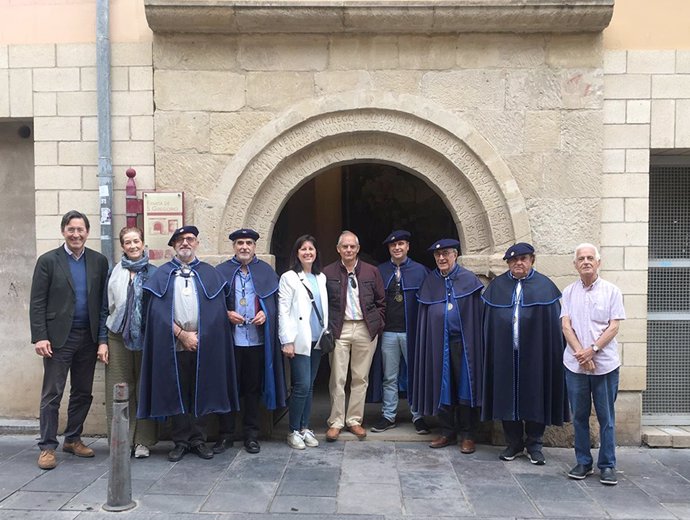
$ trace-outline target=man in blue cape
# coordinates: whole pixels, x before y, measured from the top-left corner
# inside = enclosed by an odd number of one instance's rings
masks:
[[[507,262],[509,270],[492,281],[483,295],[485,304],[484,314],[485,360],[484,387],[482,415],[484,420],[501,419],[507,446],[499,456],[503,460],[509,461],[523,454],[526,447],[529,460],[536,465],[546,464],[542,450],[545,425],[562,425],[569,415],[562,358],[565,345],[560,322],[560,292],[553,282],[533,268],[535,258],[533,246],[527,243],[518,243],[508,248],[503,258]]]
[[[286,387],[282,355],[278,338],[277,315],[277,296],[279,284],[279,277],[270,265],[255,256],[256,244],[260,234],[251,229],[243,228],[229,234],[236,255],[216,268],[228,285],[229,291],[227,300],[228,316],[232,329],[240,396],[242,400],[244,449],[250,453],[257,453],[261,450],[258,440],[260,428],[259,405],[261,399],[268,410],[285,407]],[[235,417],[231,414],[219,416],[219,439],[213,447],[214,453],[221,453],[231,445],[234,435]]]
[[[441,428],[440,435],[429,444],[433,448],[444,448],[460,438],[460,452],[467,454],[475,452],[475,432],[479,417],[479,407],[482,401],[482,341],[481,318],[482,305],[480,296],[483,285],[475,275],[456,263],[460,245],[455,239],[440,239],[428,249],[433,252],[437,268],[429,273],[418,292],[419,307],[416,346],[413,367],[414,371],[412,383],[412,408],[422,415],[438,415]]]
[[[235,368],[230,329],[226,313],[225,282],[212,266],[197,259],[198,228],[188,225],[175,230],[169,242],[176,252],[175,257],[155,271],[143,286],[148,302],[141,376],[139,406],[137,416],[141,418],[172,418],[172,436],[175,446],[168,456],[169,460],[175,462],[181,459],[187,451],[195,452],[200,458],[209,459],[214,455],[206,445],[201,418],[207,414],[228,412],[239,408],[236,387]]]

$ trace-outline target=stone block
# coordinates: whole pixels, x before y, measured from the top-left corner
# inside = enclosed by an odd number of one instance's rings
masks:
[[[603,120],[605,124],[624,124],[626,121],[626,100],[605,100],[603,103],[603,111],[604,115]]]
[[[553,69],[534,69],[532,70],[509,70],[505,73],[497,72],[502,81],[506,77],[506,87],[495,84],[498,89],[505,90],[505,110],[540,110],[559,109],[562,105],[562,77],[560,71]],[[466,71],[472,72],[476,75],[493,71]],[[457,91],[452,93],[457,95]]]
[[[238,58],[240,69],[251,71],[315,71],[324,70],[328,64],[328,37],[320,35],[298,35],[294,36],[282,35],[254,35],[250,37],[244,37],[240,39]]]
[[[690,147],[690,100],[676,100],[675,129],[675,147],[683,147],[685,148]]]
[[[604,75],[604,91],[606,99],[649,99],[652,91],[650,75],[638,74],[627,74],[623,75]]]
[[[647,294],[647,271],[609,271],[608,265],[602,265],[606,273],[605,278],[619,287],[624,294]],[[634,342],[646,341],[646,336],[642,337],[636,337],[633,339],[626,339],[620,341],[636,341]],[[632,323],[634,320],[626,320],[626,322]]]
[[[626,366],[647,366],[647,343],[624,343],[623,348],[622,363]]]
[[[154,146],[153,142],[143,141],[114,141],[112,148],[112,156],[114,164],[154,165]]]
[[[604,99],[604,93],[603,74],[600,69],[591,70],[587,69],[566,69],[561,72],[560,76],[562,103],[563,108],[570,109],[601,109]]]
[[[600,217],[599,198],[590,198],[583,198],[557,199],[539,199],[525,200],[535,243],[542,244],[540,249],[542,254],[571,254],[574,244],[591,241],[597,236],[600,223]],[[560,215],[558,219],[553,218],[554,213]]]
[[[652,99],[685,99],[690,98],[690,75],[685,75],[675,74],[673,75],[656,75],[652,77]]]
[[[36,215],[54,215],[58,214],[58,191],[52,191],[42,190],[35,192],[35,203]]]
[[[148,42],[130,42],[124,43],[120,42],[118,43],[113,43],[111,47],[111,62],[113,66],[153,66],[152,57],[153,53],[152,48],[152,43]]]
[[[326,95],[340,92],[362,90],[370,90],[372,81],[369,72],[365,71],[321,71],[314,74],[315,91],[316,95]]]
[[[622,222],[624,219],[624,198],[604,198],[601,202],[601,218],[602,222]]]
[[[605,149],[603,152],[603,173],[621,173],[625,171],[625,150],[619,149]],[[607,144],[605,141],[604,143],[605,147]]]
[[[525,115],[524,148],[525,152],[540,152],[553,150],[560,148],[560,138],[561,116],[560,112],[556,111],[528,111]]]
[[[649,149],[630,149],[626,151],[626,173],[641,173],[648,174],[650,162],[649,155]]]
[[[618,148],[649,148],[649,143],[650,125],[643,124],[633,125],[628,124],[624,125],[604,125],[604,147],[609,149]]]
[[[158,70],[154,73],[155,93],[155,101],[157,110],[214,111],[237,111],[245,105],[245,90],[249,90],[249,84],[245,85],[246,79],[244,75],[221,71],[180,71]],[[285,88],[290,89],[290,84],[273,84],[271,90],[271,95],[276,96]],[[274,73],[278,75],[273,79],[278,79],[281,73]]]
[[[153,165],[135,165],[129,164],[117,165],[117,164],[113,166],[114,178],[114,189],[121,190],[125,189],[127,180],[126,171],[129,167],[134,167],[137,173],[136,178],[137,188],[139,192],[139,196],[141,196],[141,191],[146,190],[151,190],[156,189],[155,178],[155,169]]]
[[[41,190],[81,189],[81,168],[78,166],[40,166],[36,165],[34,170],[35,174],[35,190]]]
[[[131,67],[128,69],[129,77],[129,89],[133,91],[142,90],[153,90],[153,68],[149,66],[145,67]]]
[[[39,141],[34,143],[34,165],[58,165],[58,153],[57,142],[46,141],[44,142]]]
[[[627,198],[625,205],[625,221],[630,222],[648,222],[649,218],[649,198]]]
[[[0,118],[10,116],[10,106],[9,83],[9,70],[5,69],[0,71]]]
[[[473,33],[469,34],[461,34],[457,37],[456,48],[456,62],[459,68],[466,69],[493,68],[536,68],[544,65],[545,59],[546,36],[539,34],[492,34]]]
[[[668,448],[672,447],[672,436],[670,435],[659,427],[651,426],[642,426],[641,429],[643,443],[652,448]]]
[[[595,110],[581,110],[577,111],[568,111],[563,114],[563,124],[561,134],[561,146],[562,150],[573,153],[586,153],[584,152],[600,153],[603,144],[602,133],[602,126],[607,127],[603,125],[603,115],[601,111]]]
[[[585,67],[598,68],[602,66],[603,55],[602,54],[602,39],[600,34],[592,33],[584,33],[580,34],[553,34],[547,39],[546,52],[546,64],[552,67]]]
[[[82,190],[99,190],[98,167],[94,166],[82,166]],[[113,165],[114,179],[114,184],[117,178],[117,175],[115,175],[116,169]]]
[[[55,67],[56,63],[55,49],[55,45],[51,44],[34,44],[30,45],[9,45],[9,68],[26,68],[49,67]]]
[[[9,64],[8,47],[7,45],[0,45],[0,69],[5,69],[9,68]]]
[[[685,74],[690,73],[690,50],[686,50],[676,49],[676,68],[675,70],[677,74]]]
[[[675,100],[653,100],[651,104],[651,115],[650,146],[653,148],[670,148],[674,147],[675,139]]]
[[[299,100],[311,97],[314,91],[313,74],[306,72],[254,72],[248,74],[246,80],[246,103],[248,107],[261,110],[272,109],[280,110]]]
[[[149,91],[137,91],[135,92],[113,92],[111,100],[112,111],[112,115],[117,116],[124,116],[153,115],[153,93]]]
[[[385,36],[351,35],[335,35],[331,38],[329,50],[329,69],[341,70],[362,69],[366,70],[381,69],[395,69],[399,67],[399,55],[398,40],[396,36]]]
[[[56,45],[57,67],[96,67],[96,47],[95,43],[62,43]]]
[[[57,93],[51,92],[38,92],[33,94],[33,116],[52,116],[57,115]]]
[[[419,95],[421,92],[422,78],[424,73],[420,71],[410,71],[384,70],[382,71],[374,71],[370,73],[372,86],[374,89],[386,92],[392,92]]]
[[[111,74],[110,78],[111,90],[113,92],[129,90],[129,67],[111,67]],[[80,69],[80,79],[81,91],[97,91],[97,72],[95,67],[85,67]]]
[[[57,92],[57,114],[60,116],[97,116],[97,96],[96,92]]]
[[[627,105],[626,122],[631,124],[650,123],[651,101],[649,100],[628,100]]]
[[[622,391],[642,391],[646,389],[646,367],[632,367],[622,366],[620,369],[620,376],[619,389]]]
[[[80,140],[81,132],[80,117],[36,117],[34,120],[34,139],[37,141],[60,141],[67,140],[76,141]]]
[[[599,249],[602,260],[602,269],[607,270],[624,270],[624,254],[625,248],[612,246],[601,245]]]
[[[406,35],[400,37],[398,42],[399,48],[399,52],[400,68],[405,69],[440,70],[454,68],[456,61],[456,38],[451,36],[436,36]]]
[[[111,139],[114,141],[130,140],[129,118],[125,116],[113,116],[111,119]],[[98,121],[97,117],[82,117],[82,141],[98,141]]]
[[[602,169],[602,161],[601,154],[597,152],[583,153],[556,152],[541,154],[541,162],[537,174],[541,182],[537,197],[554,198],[570,198],[576,193],[591,195],[601,193],[601,184],[600,173]],[[521,186],[524,181],[520,180]]]
[[[648,268],[648,247],[625,247],[625,270],[642,270],[646,271]]]
[[[51,250],[54,249],[65,241],[58,238],[54,238],[51,239],[36,240],[36,252],[37,256],[38,256]],[[57,229],[59,230],[59,218],[57,226],[58,225]]]
[[[11,69],[9,72],[9,104],[11,117],[31,117],[34,115],[33,110],[32,78],[32,71],[29,69]]]
[[[132,116],[130,119],[131,140],[153,141],[154,137],[154,120],[152,116]]]
[[[503,108],[505,101],[505,92],[506,88],[504,76],[500,71],[488,70],[456,70],[452,71],[430,72],[423,75],[422,82],[422,95],[438,102],[448,109],[453,110],[466,110],[480,108],[488,110],[498,110]]]
[[[39,68],[33,70],[33,85],[34,91],[78,91],[80,87],[80,72],[78,68],[47,68],[43,69]]]
[[[208,197],[210,187],[216,186],[219,178],[228,161],[228,156],[205,154],[174,154],[161,152],[156,154],[156,189],[165,190],[185,190],[187,207],[191,209],[195,197]]]
[[[98,165],[98,146],[96,141],[89,141],[67,142],[62,142],[58,143],[58,159],[60,165]]]
[[[620,326],[617,340],[621,343],[645,343],[647,339],[647,319],[627,319],[620,322]],[[612,277],[608,276],[608,280],[615,283]]]
[[[625,446],[639,446],[641,441],[641,433],[640,428],[642,417],[642,401],[640,391],[628,391],[621,389],[618,394],[615,407],[616,409],[616,440],[617,444]]]
[[[156,151],[167,151],[177,153],[201,153],[209,151],[209,114],[201,112],[170,112],[156,111],[154,118],[156,143]]]
[[[648,312],[648,300],[647,295],[627,294],[623,295],[624,301],[624,305],[626,313],[626,317],[629,319],[646,319]]]
[[[60,231],[61,215],[36,215],[36,236],[37,240],[53,240],[61,238]]]
[[[473,109],[464,113],[465,118],[476,130],[481,135],[490,142],[493,147],[502,155],[517,154],[523,152],[522,148],[524,129],[524,112],[513,111]]]
[[[605,50],[603,54],[603,68],[605,74],[624,74],[627,70],[627,52],[624,50]]]
[[[100,211],[100,199],[97,191],[73,190],[61,190],[59,193],[59,213],[63,214],[72,209],[77,208],[82,212],[88,215],[97,215]]]
[[[646,246],[648,239],[648,227],[646,223],[629,223],[602,223],[601,228],[601,245],[614,246]]]
[[[690,448],[690,430],[686,427],[660,426],[659,428],[666,433],[672,436],[672,448]]]
[[[627,54],[627,73],[657,74],[673,74],[675,70],[676,55],[674,50],[629,50]]]
[[[211,114],[210,119],[210,151],[214,154],[225,154],[229,155],[236,154],[244,143],[262,127],[273,119],[273,114],[269,112],[252,111],[252,112],[221,113]]]
[[[178,33],[171,35],[157,33],[154,38],[153,51],[153,59],[156,69],[201,70],[237,70],[237,59],[239,43],[239,38],[235,36],[229,36],[217,34],[208,35],[194,34],[182,34]]]

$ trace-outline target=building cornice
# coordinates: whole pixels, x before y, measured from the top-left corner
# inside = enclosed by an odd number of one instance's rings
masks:
[[[254,1],[220,0],[145,0],[145,10],[148,23],[154,32],[243,34],[248,33],[318,33],[421,34],[495,32],[529,33],[600,32],[609,25],[613,12],[614,0],[362,0],[258,0]]]

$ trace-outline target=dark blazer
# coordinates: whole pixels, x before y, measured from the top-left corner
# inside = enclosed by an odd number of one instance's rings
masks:
[[[64,245],[39,256],[33,274],[30,300],[30,320],[32,343],[44,340],[49,340],[53,349],[59,348],[65,344],[71,329],[76,299],[73,282]],[[106,290],[109,266],[105,256],[86,247],[84,252],[86,264],[88,309],[91,333],[94,342],[107,343],[107,330],[105,324],[107,316],[107,300],[104,296]]]

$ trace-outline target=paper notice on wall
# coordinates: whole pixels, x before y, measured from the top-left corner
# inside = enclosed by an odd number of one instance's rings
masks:
[[[109,194],[109,190],[108,185],[103,185],[99,186],[99,196],[102,197],[107,197]]]

